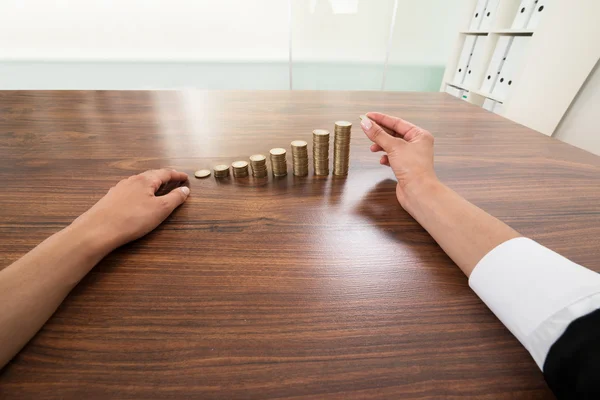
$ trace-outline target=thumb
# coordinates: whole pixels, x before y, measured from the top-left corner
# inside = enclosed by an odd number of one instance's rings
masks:
[[[364,118],[361,122],[361,126],[363,130],[370,140],[382,147],[384,151],[389,152],[393,146],[395,146],[398,142],[403,140],[402,139],[393,137],[383,130],[383,128],[368,118]]]
[[[185,202],[191,190],[186,186],[182,186],[172,190],[172,191],[161,197],[164,203],[171,212],[180,205]]]

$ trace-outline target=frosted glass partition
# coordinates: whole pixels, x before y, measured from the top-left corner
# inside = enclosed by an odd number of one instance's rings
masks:
[[[354,90],[380,90],[383,76],[383,69],[389,36],[394,0],[292,0],[292,44],[293,66],[293,89]]]
[[[240,61],[287,61],[288,51],[288,1],[276,0],[57,0],[2,0],[0,7],[0,47],[5,57],[43,58],[53,60],[68,58],[77,60],[106,59],[167,61],[172,60]]]
[[[5,0],[0,2],[0,69],[7,72],[17,72],[9,79],[6,75],[0,76],[0,88],[26,85],[47,88],[170,88],[193,87],[211,89],[285,89],[289,88],[288,66],[289,46],[289,6],[287,0]],[[23,68],[36,71],[34,83],[18,72]],[[88,74],[101,74],[98,78]],[[68,79],[75,73],[75,80]]]
[[[0,0],[0,89],[251,89],[382,90],[438,90],[462,10],[468,2],[452,0],[46,0]]]
[[[386,73],[384,90],[423,91],[438,91],[443,76],[444,70],[459,28],[460,16],[467,5],[465,1],[434,0],[398,0],[398,10],[393,32],[389,59]]]

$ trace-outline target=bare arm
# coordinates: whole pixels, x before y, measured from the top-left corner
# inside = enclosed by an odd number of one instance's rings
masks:
[[[397,196],[402,207],[414,217],[430,234],[466,275],[470,276],[473,269],[480,260],[495,247],[506,241],[521,236],[517,232],[502,222],[469,202],[441,183],[434,173],[433,136],[428,132],[402,119],[376,113],[369,113],[362,123],[363,130],[374,143],[370,149],[375,152],[383,151],[387,154],[381,157],[381,163],[392,167],[398,181]],[[381,126],[385,127],[390,134],[383,130]]]
[[[468,277],[481,259],[495,247],[506,241],[521,236],[517,232],[501,221],[487,213],[463,198],[446,186],[437,181],[432,181],[406,188],[405,197],[402,206],[425,228],[441,247]]]
[[[190,189],[177,188],[163,197],[156,197],[155,193],[162,184],[171,181],[184,182],[187,178],[186,174],[170,170],[155,170],[131,177],[118,183],[106,196],[69,226],[50,237],[20,259],[0,272],[0,369],[14,356],[45,323],[76,284],[105,256],[114,249],[149,232],[162,222],[174,209],[185,201]]]

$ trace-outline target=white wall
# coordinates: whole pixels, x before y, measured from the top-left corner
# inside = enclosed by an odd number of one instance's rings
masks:
[[[452,50],[460,29],[461,18],[468,13],[469,3],[464,1],[454,0],[399,0],[398,11],[395,26],[390,57],[390,64],[429,65],[445,65]]]
[[[580,90],[577,96],[554,133],[553,137],[596,154],[600,156],[600,129],[598,121],[598,117],[600,113],[600,62],[598,62],[585,83]]]
[[[350,62],[383,63],[385,58],[394,0],[386,0],[356,1],[354,9],[345,11],[356,11],[340,13],[336,10],[337,3],[326,0],[314,0],[314,5],[305,0],[293,0],[293,37],[292,46],[294,59],[303,62]]]
[[[288,36],[289,20],[287,0],[16,0],[1,0],[0,5],[0,59],[60,61],[68,60],[169,61],[173,60],[248,61],[285,61],[288,57]],[[385,57],[394,0],[293,0],[293,41],[295,58],[300,61],[331,61],[382,62]],[[447,0],[398,0],[398,13],[391,60],[396,63],[436,65],[445,63],[463,2],[454,4]]]
[[[178,88],[183,86],[202,88],[244,88],[287,89],[289,85],[281,85],[283,74],[288,75],[283,64],[289,60],[290,1],[292,6],[292,48],[295,77],[300,89],[381,89],[383,67],[388,46],[393,7],[396,0],[0,0],[0,89]],[[403,91],[407,82],[423,82],[412,86],[407,90],[431,90],[438,73],[433,67],[444,68],[465,2],[443,0],[397,0],[398,6],[389,64],[408,68],[392,68],[385,87]],[[169,64],[185,63],[181,68]],[[256,68],[247,67],[249,63],[256,63]]]
[[[45,0],[0,0],[0,59],[58,61],[69,60],[88,61],[92,60],[115,61],[169,61],[173,60],[190,61],[207,60],[211,61],[246,60],[277,61],[288,60],[288,3],[284,0]]]

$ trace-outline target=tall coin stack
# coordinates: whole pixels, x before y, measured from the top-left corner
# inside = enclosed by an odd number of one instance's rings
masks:
[[[315,175],[329,175],[329,147],[330,131],[322,129],[317,129],[313,131],[313,161],[314,171]]]
[[[247,177],[248,175],[248,163],[245,161],[237,161],[232,163],[233,176],[237,178]]]
[[[349,163],[351,131],[352,123],[345,121],[337,121],[335,124],[334,149],[334,166],[333,175],[344,176],[348,174]]]
[[[229,175],[229,166],[225,165],[218,165],[213,168],[215,178],[221,178],[228,177]]]
[[[300,140],[296,140],[291,142],[291,146],[293,162],[293,174],[296,176],[308,176],[308,157],[307,142]]]
[[[252,173],[254,177],[259,178],[263,178],[268,176],[266,161],[266,156],[259,154],[254,155],[250,156],[250,165],[252,169]]]
[[[282,148],[274,148],[270,150],[270,156],[273,175],[277,177],[279,176],[283,176],[287,175],[287,169],[286,150]]]

